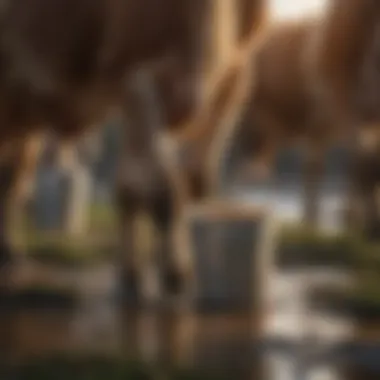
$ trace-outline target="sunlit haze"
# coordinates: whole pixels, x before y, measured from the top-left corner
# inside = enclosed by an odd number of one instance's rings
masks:
[[[326,3],[326,0],[270,0],[271,8],[271,14],[273,18],[278,19],[289,19],[300,18],[311,15],[318,14],[322,10]]]

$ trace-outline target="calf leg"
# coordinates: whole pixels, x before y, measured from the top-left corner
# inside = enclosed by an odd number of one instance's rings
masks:
[[[140,273],[134,228],[136,219],[140,211],[144,210],[145,201],[154,183],[153,179],[155,159],[155,126],[161,125],[156,116],[156,105],[153,101],[154,90],[151,85],[151,79],[148,71],[143,70],[130,77],[124,93],[122,150],[117,177],[116,206],[118,211],[121,237],[121,282],[126,294],[135,298],[138,294],[140,282]]]
[[[136,250],[135,233],[135,221],[139,210],[138,201],[134,195],[121,185],[119,183],[116,195],[116,208],[118,217],[118,221],[120,241],[120,250],[117,261],[120,284],[123,297],[128,301],[137,301],[139,297],[139,287],[140,273],[138,259]]]
[[[159,234],[159,243],[156,247],[156,258],[158,267],[161,275],[162,285],[162,289],[164,293],[172,293],[176,294],[181,291],[183,279],[181,271],[182,272],[176,263],[175,257],[173,237],[175,213],[173,193],[168,185],[164,190],[159,193],[152,201],[149,211],[155,226]]]

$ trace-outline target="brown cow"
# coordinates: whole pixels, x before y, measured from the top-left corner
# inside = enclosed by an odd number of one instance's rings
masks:
[[[297,139],[309,137],[314,133],[314,125],[317,121],[314,117],[316,104],[313,91],[310,85],[306,65],[306,55],[304,60],[303,55],[308,46],[317,25],[314,19],[301,21],[281,23],[265,29],[259,41],[230,73],[233,78],[230,84],[235,82],[238,77],[245,85],[233,96],[231,92],[220,85],[219,103],[215,103],[214,115],[201,128],[186,136],[187,141],[193,141],[197,155],[201,149],[209,154],[210,140],[218,140],[213,143],[216,153],[213,160],[215,168],[226,150],[227,144],[235,144],[242,159],[247,161],[248,171],[252,169],[256,177],[259,169],[272,166],[275,155],[279,148],[285,144],[294,143]],[[308,161],[306,173],[319,179],[321,168],[319,157]],[[229,130],[221,131],[220,125],[229,112],[234,121],[225,123]],[[205,167],[200,163],[205,158],[204,153],[199,155],[198,163],[194,168]],[[320,114],[319,123],[324,116],[324,122],[329,122],[328,115]],[[319,146],[317,139],[313,138],[313,146]],[[214,174],[212,188],[217,187]],[[316,188],[309,186],[308,195]],[[244,164],[241,172],[247,171]],[[205,143],[199,145],[199,139]],[[311,164],[315,166],[309,171]],[[229,82],[226,75],[227,87]],[[312,153],[308,157],[313,158]]]
[[[255,175],[262,174],[258,171],[263,169],[269,172],[278,149],[286,145],[302,141],[307,144],[305,149],[306,157],[304,168],[305,194],[305,221],[315,226],[317,218],[319,192],[318,188],[324,168],[325,153],[329,145],[335,142],[346,142],[347,136],[334,108],[330,107],[315,82],[315,49],[324,19],[312,18],[299,21],[277,23],[267,29],[259,45],[251,57],[251,68],[253,81],[249,96],[245,98],[246,106],[240,122],[236,124],[234,142],[238,147],[242,156],[248,159],[248,168],[241,170],[246,175],[249,170]],[[360,135],[368,133],[369,128],[374,126],[368,122],[377,120],[375,105],[379,98],[376,92],[377,86],[376,68],[371,60],[366,59],[366,69],[358,72],[355,95],[361,110],[361,120]],[[357,163],[354,168],[362,167],[361,173],[368,172],[363,170],[364,163],[369,162],[368,153],[363,153],[361,164]],[[372,168],[370,178],[364,179],[366,189],[375,182]],[[352,181],[358,184],[358,174],[353,174]],[[356,191],[363,195],[363,186],[359,186]],[[373,138],[379,133],[372,130]],[[367,79],[372,70],[372,80]]]
[[[378,43],[379,29],[377,23],[379,15],[379,5],[374,1],[351,0],[344,4],[339,1],[332,0],[324,15],[316,18],[276,25],[264,37],[259,47],[252,52],[251,83],[249,96],[241,99],[248,105],[239,104],[235,109],[235,118],[241,117],[241,123],[235,122],[237,143],[240,147],[241,153],[255,156],[254,172],[270,167],[279,147],[300,140],[306,141],[305,180],[305,221],[315,225],[317,219],[318,187],[323,172],[325,152],[329,144],[339,141],[352,143],[361,139],[352,139],[347,131],[356,123],[360,123],[360,134],[366,134],[368,129],[378,118],[379,92],[376,55],[380,53]],[[201,134],[212,136],[215,125],[221,122],[218,118],[201,129]],[[367,167],[368,153],[364,152],[359,163],[351,165],[353,169]],[[366,179],[360,179],[367,190],[370,183],[374,184],[374,168]],[[352,183],[359,183],[355,178],[369,170],[359,170],[351,176]],[[225,147],[229,134],[221,135],[219,146]],[[234,97],[229,97],[227,103],[218,106],[219,111],[228,106]],[[363,185],[358,187],[356,193],[362,192]],[[195,168],[203,167],[198,163]],[[197,131],[194,135],[200,137]],[[372,162],[377,163],[375,157]]]
[[[302,141],[306,142],[305,178],[305,219],[311,223],[316,223],[316,207],[317,185],[320,180],[323,168],[322,148],[339,137],[333,127],[331,116],[318,102],[309,77],[308,60],[308,50],[318,26],[316,19],[306,19],[306,20],[277,23],[268,29],[251,61],[251,69],[254,73],[255,84],[252,88],[248,103],[239,128],[236,132],[236,143],[240,148],[242,156],[254,158],[244,171],[249,170],[255,175],[268,174],[273,165],[277,151],[286,145]]]
[[[13,144],[9,159],[4,161],[1,183],[1,203],[0,228],[3,257],[7,256],[9,249],[5,227],[7,203],[15,177],[15,167],[19,161],[28,136],[48,126],[65,139],[74,137],[88,125],[99,124],[111,108],[121,106],[132,121],[126,130],[133,143],[132,152],[145,162],[147,158],[152,158],[153,124],[163,125],[173,131],[192,120],[197,115],[201,105],[207,104],[207,96],[213,96],[213,88],[224,71],[222,52],[228,44],[235,43],[233,31],[238,30],[239,42],[249,44],[262,14],[257,10],[263,8],[264,0],[243,0],[226,2],[198,0],[110,0],[13,0],[2,9],[0,47],[1,68],[0,73],[0,112],[1,118],[0,145]],[[135,102],[133,93],[141,84],[131,75],[141,68],[149,70],[152,62],[162,64],[165,88],[160,94],[160,120],[142,121],[131,105]],[[221,19],[231,20],[236,15],[239,20],[229,28],[232,34],[223,39],[228,22],[221,28]],[[152,177],[147,182],[152,183],[161,169],[154,166],[143,166]],[[137,100],[144,108],[147,103],[145,91],[143,99]],[[230,14],[226,9],[233,10],[237,13]],[[135,172],[130,168],[133,177]]]

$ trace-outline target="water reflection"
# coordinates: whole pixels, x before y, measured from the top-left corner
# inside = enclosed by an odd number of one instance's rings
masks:
[[[312,310],[305,314],[305,284],[340,282],[346,283],[345,276],[325,269],[311,273],[294,270],[276,274],[267,294],[273,299],[270,315],[257,315],[244,313],[216,314],[201,314],[182,309],[141,310],[121,309],[110,295],[115,286],[112,267],[101,267],[69,276],[70,281],[76,278],[81,300],[80,305],[71,311],[53,310],[21,310],[0,314],[0,360],[21,362],[30,357],[50,355],[55,353],[80,352],[115,355],[130,359],[196,368],[233,374],[230,379],[261,379],[266,380],[295,379],[371,379],[368,369],[379,362],[380,352],[367,353],[366,349],[340,351],[334,348],[335,343],[355,328],[357,341],[379,341],[380,324],[353,326],[322,311]],[[261,335],[264,326],[276,331],[283,341],[269,346],[263,344]],[[297,346],[296,342],[305,338],[307,331],[312,332],[308,345]],[[362,362],[361,366],[354,364],[353,357]],[[347,361],[350,365],[347,371]]]
[[[13,359],[22,360],[32,356],[42,356],[53,353],[86,351],[91,352],[116,353],[150,362],[155,361],[180,364],[188,366],[217,366],[221,363],[225,366],[248,366],[250,361],[249,357],[244,358],[244,351],[249,351],[255,336],[254,319],[246,315],[216,315],[202,316],[187,312],[161,311],[154,312],[147,310],[133,311],[103,308],[102,315],[95,313],[86,306],[73,312],[51,311],[22,311],[4,314],[0,318],[2,347]]]
[[[366,366],[350,366],[349,370],[340,368],[344,362],[342,355],[326,354],[327,360],[313,363],[308,361],[303,348],[285,347],[280,350],[264,349],[260,342],[258,331],[259,322],[257,317],[242,314],[214,315],[202,315],[181,311],[120,310],[110,304],[104,306],[100,315],[86,305],[72,312],[52,311],[21,311],[0,315],[0,346],[3,359],[15,361],[22,361],[30,357],[50,355],[54,353],[71,352],[85,352],[111,354],[144,361],[170,364],[234,374],[234,378],[267,379],[279,380],[286,379],[372,379],[371,374]]]
[[[260,380],[303,379],[364,379],[379,378],[380,367],[376,377],[371,377],[370,368],[379,364],[380,352],[365,348],[350,350],[340,350],[335,347],[337,342],[351,334],[355,326],[357,340],[379,342],[380,324],[354,326],[323,311],[311,309],[305,314],[307,288],[317,284],[346,283],[347,279],[344,273],[323,269],[283,271],[274,275],[268,289],[268,296],[271,300],[268,316],[243,313],[217,314],[213,313],[201,314],[182,309],[140,310],[122,309],[110,294],[114,294],[115,278],[112,265],[69,273],[68,279],[77,285],[80,290],[80,305],[71,311],[19,309],[0,314],[0,362],[21,362],[30,357],[50,355],[56,353],[67,353],[80,352],[115,355],[130,359],[196,368],[231,374],[231,379],[256,379]],[[261,338],[265,326],[282,338],[278,342],[270,345],[264,344]],[[296,343],[308,337],[308,345],[300,346]],[[361,360],[361,367],[355,361]]]

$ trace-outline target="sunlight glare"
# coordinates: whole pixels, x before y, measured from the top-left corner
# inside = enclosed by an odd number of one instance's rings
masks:
[[[315,15],[322,11],[326,4],[326,0],[270,0],[271,14],[272,18],[280,20],[292,19],[296,19]]]

